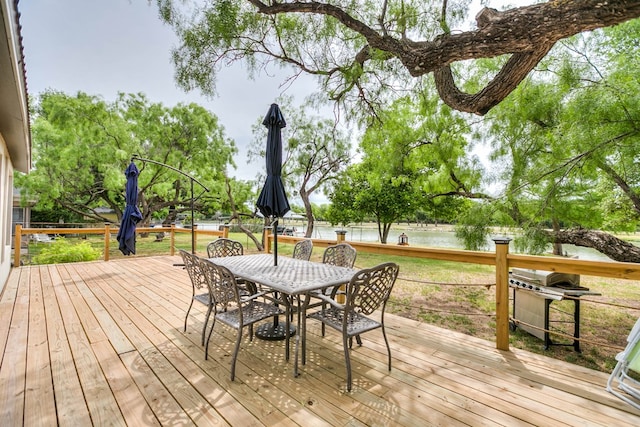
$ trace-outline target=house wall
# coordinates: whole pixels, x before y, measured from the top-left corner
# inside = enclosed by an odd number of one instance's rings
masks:
[[[4,138],[0,134],[0,291],[3,287],[10,272],[12,258],[11,243],[11,234],[13,194],[13,166],[11,162]]]
[[[4,287],[12,265],[11,246],[11,230],[13,203],[13,184],[14,170],[19,172],[28,173],[31,167],[31,144],[25,71],[17,0],[0,0],[0,292]]]

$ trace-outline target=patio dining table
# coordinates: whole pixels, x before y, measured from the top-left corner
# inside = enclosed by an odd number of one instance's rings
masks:
[[[297,333],[295,339],[294,376],[298,376],[298,351],[300,344],[302,348],[302,364],[306,364],[306,310],[310,300],[310,292],[316,290],[348,283],[358,270],[321,263],[295,259],[287,257],[279,257],[275,266],[273,256],[266,254],[248,255],[218,258],[211,259],[212,262],[225,267],[233,274],[238,277],[264,286],[278,292],[281,296],[282,302],[290,308],[294,296],[304,296],[304,302],[301,308],[302,315],[298,317]],[[289,359],[289,349],[287,345],[285,358]]]

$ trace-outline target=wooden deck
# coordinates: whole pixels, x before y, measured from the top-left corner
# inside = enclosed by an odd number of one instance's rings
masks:
[[[192,290],[185,270],[172,266],[180,258],[163,256],[98,262],[14,268],[0,300],[0,403],[2,426],[37,425],[141,425],[326,426],[525,425],[640,426],[640,413],[604,391],[607,375],[525,351],[500,352],[493,343],[395,316],[386,319],[393,357],[393,372],[386,372],[386,353],[380,332],[364,335],[364,346],[353,349],[354,391],[346,393],[341,338],[331,330],[323,339],[315,322],[309,322],[308,362],[297,379],[292,376],[292,363],[284,361],[284,343],[245,339],[239,356],[235,383],[228,379],[232,332],[217,324],[210,346],[210,359],[205,362],[199,334],[204,314],[199,305],[192,312],[187,333],[183,332],[184,315]]]

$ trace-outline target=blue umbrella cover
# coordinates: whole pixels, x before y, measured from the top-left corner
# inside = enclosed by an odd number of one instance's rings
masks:
[[[126,204],[117,236],[119,244],[119,250],[125,255],[135,254],[136,224],[143,218],[137,206],[138,198],[138,180],[139,170],[132,161],[125,171],[125,176],[127,177],[125,199],[126,197]]]
[[[256,205],[262,214],[266,217],[281,217],[291,209],[286,195],[281,177],[282,165],[282,142],[281,129],[287,126],[279,106],[275,103],[271,105],[269,110],[263,121],[263,125],[267,127],[268,131],[266,151],[266,169],[267,175],[265,183],[258,198]]]

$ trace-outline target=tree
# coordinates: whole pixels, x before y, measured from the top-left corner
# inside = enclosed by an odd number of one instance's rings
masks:
[[[562,254],[561,244],[573,244],[593,248],[618,261],[640,262],[640,249],[606,232],[635,230],[640,222],[640,175],[637,170],[637,154],[640,150],[640,110],[637,103],[640,84],[634,76],[638,65],[637,38],[640,33],[639,21],[632,21],[621,26],[587,36],[580,36],[568,41],[544,65],[543,70],[533,75],[504,102],[489,115],[492,120],[491,133],[497,142],[493,157],[506,166],[503,176],[508,182],[501,204],[495,207],[506,212],[516,226],[524,228],[531,237],[541,234],[554,245],[554,253]],[[600,50],[607,40],[620,40],[616,49]]]
[[[121,95],[116,102],[109,103],[98,97],[80,93],[70,96],[60,92],[50,91],[41,94],[34,109],[32,129],[33,137],[34,169],[29,175],[18,177],[16,182],[25,197],[37,196],[39,208],[63,208],[84,217],[99,221],[109,221],[98,208],[112,208],[120,219],[125,205],[124,192],[125,177],[123,172],[133,154],[167,164],[192,175],[218,194],[224,194],[221,178],[231,161],[235,148],[232,142],[226,139],[216,117],[201,107],[194,104],[176,106],[171,108],[150,102],[142,95]],[[173,206],[177,211],[189,209],[191,196],[188,181],[169,169],[149,163],[139,164],[141,172],[139,180],[140,196],[144,225],[148,224],[153,214]],[[221,203],[209,197],[208,203]],[[203,203],[200,198],[197,208]]]
[[[313,236],[315,218],[310,198],[313,194],[338,177],[340,172],[346,168],[350,161],[350,151],[351,143],[347,138],[345,134],[334,121],[317,117],[308,117],[306,113],[310,106],[305,106],[298,108],[292,107],[292,98],[286,98],[279,102],[286,113],[287,128],[283,129],[284,135],[284,155],[282,175],[286,188],[296,188],[298,195],[303,203],[307,222],[306,237]],[[250,157],[265,158],[264,126],[260,125],[254,128],[255,139],[249,153]]]
[[[336,184],[330,196],[332,203],[337,205],[330,210],[333,221],[358,220],[372,215],[378,223],[380,241],[386,243],[392,223],[415,214],[419,209],[426,209],[444,216],[451,205],[462,206],[457,203],[447,203],[437,199],[475,198],[487,196],[473,190],[480,185],[481,170],[480,165],[467,155],[469,127],[459,114],[445,105],[435,96],[429,96],[427,88],[417,97],[402,97],[380,112],[378,121],[368,127],[360,144],[362,159],[360,163],[351,167],[345,177]]]
[[[426,2],[418,0],[368,2],[338,1],[299,1],[221,0],[209,3],[206,7],[189,9],[179,0],[156,0],[162,19],[173,27],[182,44],[173,51],[178,84],[186,89],[201,88],[206,94],[215,92],[215,72],[230,61],[245,60],[253,72],[273,61],[280,65],[287,64],[321,79],[326,93],[334,100],[344,100],[351,95],[371,109],[385,100],[380,94],[395,86],[410,87],[409,81],[432,73],[441,98],[454,109],[483,115],[509,95],[547,54],[556,42],[579,33],[618,24],[640,16],[640,0],[555,0],[502,11],[484,7],[476,17],[477,29],[452,31],[466,17],[468,2],[447,0]],[[500,70],[473,93],[465,93],[455,81],[452,65],[468,60],[503,56],[508,56]]]

